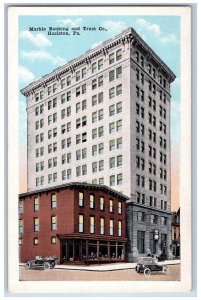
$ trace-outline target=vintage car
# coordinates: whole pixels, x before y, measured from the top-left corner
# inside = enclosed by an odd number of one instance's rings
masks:
[[[150,272],[155,272],[159,271],[166,272],[168,271],[168,267],[165,265],[159,264],[157,259],[152,257],[140,257],[137,262],[136,268],[135,268],[137,273],[144,273],[145,275],[149,275],[152,273]]]
[[[57,258],[53,256],[49,257],[42,257],[38,256],[33,260],[31,260],[27,261],[26,266],[26,267],[30,269],[30,268],[35,267],[42,267],[46,270],[52,268],[54,268],[56,263]]]

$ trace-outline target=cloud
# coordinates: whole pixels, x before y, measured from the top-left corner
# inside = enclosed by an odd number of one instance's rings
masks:
[[[147,21],[144,19],[137,19],[136,22],[136,24],[146,29],[147,30],[152,32],[155,36],[159,36],[161,33],[160,26],[157,24],[151,23]]]
[[[125,23],[126,22],[120,21],[112,21],[108,20],[108,21],[103,22],[101,25],[107,29],[107,30],[113,34],[115,34],[119,33],[124,30],[128,27]]]
[[[141,35],[146,33],[142,32],[143,28],[144,29],[148,32],[153,34],[154,36],[154,37],[158,38],[160,42],[165,43],[173,43],[177,42],[177,38],[176,38],[175,34],[171,34],[165,35],[161,30],[160,25],[149,22],[146,20],[142,18],[140,18],[135,21],[135,24],[138,25],[140,35],[143,36]],[[146,36],[144,34],[144,40],[146,40]]]
[[[67,18],[65,19],[60,19],[55,22],[60,23],[58,24],[68,26],[72,27],[75,27],[79,26],[82,21],[82,18],[78,18],[75,20],[69,19],[71,18]]]
[[[173,34],[169,34],[169,35],[161,37],[161,39],[160,40],[164,43],[173,43],[177,41],[177,39],[175,35]]]
[[[91,50],[92,49],[102,44],[104,42],[100,41],[95,43],[94,42],[91,46]]]
[[[39,33],[34,36],[31,32],[27,31],[22,31],[21,33],[20,31],[19,37],[22,39],[28,40],[29,41],[37,47],[41,47],[52,46],[52,45],[51,41],[44,35],[45,34]]]
[[[32,81],[35,77],[34,74],[25,67],[21,66],[19,66],[19,81],[23,83],[27,83]]]
[[[28,51],[22,51],[21,54],[23,58],[28,59],[33,62],[36,60],[46,60],[50,62],[54,65],[62,65],[66,63],[65,59],[59,56],[54,56],[48,52],[46,51],[38,50],[40,51],[32,51],[26,52]]]

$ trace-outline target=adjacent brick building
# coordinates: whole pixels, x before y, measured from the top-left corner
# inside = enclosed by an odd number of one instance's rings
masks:
[[[173,252],[173,256],[177,258],[181,257],[180,256],[180,207],[178,210],[172,213],[172,238]]]
[[[20,261],[24,262],[37,256],[49,256],[53,255],[58,257],[60,263],[69,262],[83,262],[87,260],[96,262],[121,261],[125,261],[126,255],[126,226],[125,222],[126,216],[126,203],[127,197],[105,186],[94,185],[85,183],[71,183],[52,188],[48,188],[21,194],[19,197],[19,251]]]

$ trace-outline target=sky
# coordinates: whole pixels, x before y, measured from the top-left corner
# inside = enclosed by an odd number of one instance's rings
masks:
[[[171,161],[172,190],[171,194],[172,200],[172,210],[178,209],[179,205],[179,168],[180,146],[180,42],[180,18],[176,16],[148,16],[144,15],[122,16],[63,16],[19,16],[19,23],[19,91],[33,81],[34,81],[51,72],[58,67],[83,54],[87,51],[118,34],[128,27],[132,27],[156,53],[176,75],[176,79],[171,86],[171,92],[172,96],[171,101]],[[20,130],[19,134],[20,152],[20,163],[19,167],[20,173],[20,192],[26,192],[26,98],[19,92],[19,114]],[[49,27],[65,27],[69,28],[69,35],[47,35]],[[29,27],[42,27],[47,29],[46,31],[29,31]],[[72,28],[80,28],[74,36]],[[96,30],[83,30],[86,27],[96,28]]]

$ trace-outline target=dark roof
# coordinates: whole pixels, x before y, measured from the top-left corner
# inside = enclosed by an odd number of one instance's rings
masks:
[[[19,198],[23,198],[24,197],[29,196],[40,193],[47,192],[55,191],[60,189],[71,188],[80,188],[89,189],[102,190],[106,192],[108,192],[115,195],[116,196],[125,200],[129,200],[130,198],[123,194],[105,185],[92,184],[84,182],[72,182],[70,183],[64,184],[50,187],[36,190],[23,193],[19,194]]]

